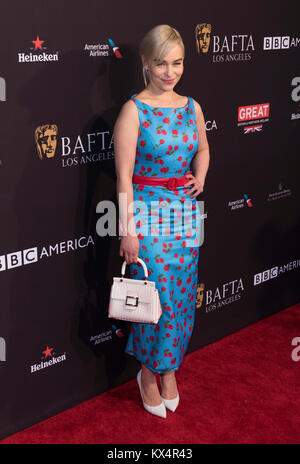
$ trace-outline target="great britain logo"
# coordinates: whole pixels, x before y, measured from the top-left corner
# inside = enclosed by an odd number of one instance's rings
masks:
[[[263,128],[263,124],[269,121],[270,109],[270,103],[264,103],[260,104],[251,105],[243,106],[238,107],[238,121],[237,126],[243,127],[243,131],[244,135],[253,133],[257,133],[261,132]]]

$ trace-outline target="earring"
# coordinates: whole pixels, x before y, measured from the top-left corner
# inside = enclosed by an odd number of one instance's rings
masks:
[[[147,87],[149,78],[148,73],[149,69],[144,67],[143,68],[143,75],[144,79],[145,87]]]

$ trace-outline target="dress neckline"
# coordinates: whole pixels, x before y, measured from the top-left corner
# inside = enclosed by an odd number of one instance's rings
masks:
[[[136,100],[144,105],[145,105],[152,108],[163,109],[182,109],[186,108],[189,104],[190,102],[190,98],[187,96],[186,98],[188,99],[187,103],[183,106],[179,107],[160,107],[147,104],[134,96],[138,94],[134,94],[132,97],[136,98],[134,99]]]

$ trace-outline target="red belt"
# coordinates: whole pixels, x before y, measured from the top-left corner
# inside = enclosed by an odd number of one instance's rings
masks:
[[[164,177],[157,177],[141,176],[134,174],[133,173],[132,181],[134,184],[138,184],[156,186],[163,186],[168,188],[171,190],[173,190],[180,186],[182,186],[190,179],[186,176],[192,172],[190,170],[187,174],[181,177],[172,177],[168,178]]]

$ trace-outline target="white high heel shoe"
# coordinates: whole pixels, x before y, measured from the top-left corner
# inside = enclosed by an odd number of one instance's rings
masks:
[[[166,418],[166,409],[165,405],[163,401],[159,405],[155,406],[151,406],[146,404],[143,399],[142,389],[141,380],[141,374],[142,370],[140,370],[137,375],[137,380],[139,387],[142,400],[144,408],[149,412],[155,415],[159,416],[163,418]]]
[[[173,399],[165,399],[165,398],[161,396],[164,403],[166,407],[167,408],[173,412],[175,411],[179,403],[179,392],[176,397]],[[160,384],[161,382],[161,375],[160,377]]]

